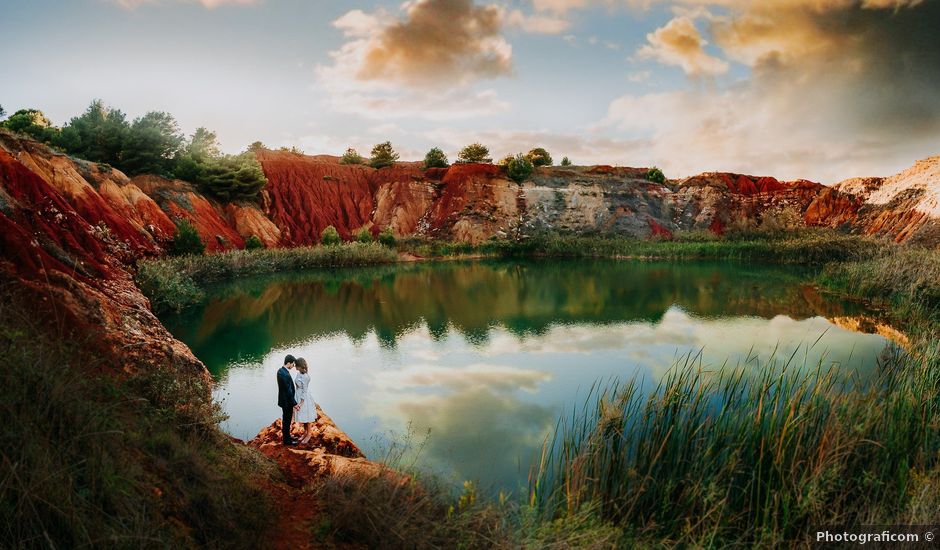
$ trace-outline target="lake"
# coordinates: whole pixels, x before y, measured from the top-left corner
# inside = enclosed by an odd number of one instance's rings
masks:
[[[808,283],[812,274],[803,269],[723,263],[558,260],[419,263],[279,275],[239,281],[211,288],[204,303],[183,313],[163,316],[164,324],[204,362],[216,380],[214,395],[229,417],[222,428],[238,438],[249,439],[277,418],[275,373],[288,353],[308,359],[314,400],[372,457],[411,444],[409,460],[454,482],[477,480],[484,489],[516,490],[525,484],[528,468],[559,416],[582,402],[592,384],[599,380],[636,378],[651,389],[680,357],[701,352],[702,365],[716,370],[725,365],[761,370],[774,360],[814,368],[819,362],[866,375],[890,343],[884,337],[845,330],[830,320],[865,313],[859,304],[824,296]]]

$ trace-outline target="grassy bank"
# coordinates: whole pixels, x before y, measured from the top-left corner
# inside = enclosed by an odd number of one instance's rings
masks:
[[[306,270],[315,268],[364,266],[395,262],[399,259],[395,250],[376,244],[349,243],[338,246],[322,246],[281,249],[242,250],[206,255],[193,255],[144,261],[139,263],[135,280],[139,288],[150,298],[154,311],[178,310],[201,301],[204,295],[202,286],[211,283],[256,275]]]
[[[272,509],[261,484],[273,471],[253,455],[231,444],[216,426],[219,416],[201,376],[157,369],[120,381],[104,373],[120,371],[121,367],[89,352],[82,342],[65,333],[55,333],[9,284],[0,284],[0,411],[4,424],[0,445],[0,548],[82,548],[256,547],[265,539]]]
[[[601,235],[589,236],[542,234],[518,240],[491,240],[477,245],[412,239],[399,242],[400,250],[424,257],[483,256],[512,257],[606,258],[660,259],[669,260],[752,260],[766,262],[811,264],[870,258],[878,254],[887,246],[884,241],[819,229],[807,229],[799,232],[774,235],[754,233],[732,238],[721,238],[706,232],[679,233],[672,239],[641,239]]]

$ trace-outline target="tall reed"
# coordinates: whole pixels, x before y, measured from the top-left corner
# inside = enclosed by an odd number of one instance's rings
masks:
[[[565,517],[589,506],[597,509],[603,519],[623,528],[637,539],[706,546],[733,544],[774,544],[803,541],[809,526],[898,521],[906,517],[916,476],[938,474],[940,399],[940,357],[935,346],[928,357],[915,358],[900,352],[883,356],[873,380],[863,381],[822,365],[794,365],[793,357],[746,370],[741,368],[706,371],[699,356],[684,356],[651,394],[644,396],[639,380],[595,385],[583,405],[558,422],[530,479],[530,502],[548,518]]]

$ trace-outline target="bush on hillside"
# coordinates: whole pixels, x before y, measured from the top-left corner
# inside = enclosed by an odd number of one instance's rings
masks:
[[[378,239],[379,243],[386,247],[393,248],[396,246],[396,239],[393,232],[390,228],[385,228],[379,235]]]
[[[188,219],[181,218],[176,221],[176,228],[173,239],[169,246],[169,253],[176,256],[189,255],[202,255],[205,251],[205,246],[196,229]]]
[[[424,163],[426,168],[444,168],[449,166],[449,162],[443,151],[439,148],[435,147],[430,150],[426,155]]]
[[[246,239],[245,244],[245,250],[254,250],[266,248],[264,244],[259,237],[255,235],[251,235]]]
[[[560,165],[565,167],[573,165],[569,158],[566,155],[562,160],[560,164]]]
[[[372,234],[367,228],[363,228],[357,233],[356,240],[361,243],[370,243],[374,241]]]
[[[507,171],[509,178],[518,183],[525,181],[531,174],[534,168],[532,162],[524,155],[520,153],[515,156],[508,164]]]
[[[365,159],[358,153],[356,149],[352,148],[348,148],[344,154],[341,157],[339,163],[345,165],[360,165],[365,163]]]
[[[489,157],[489,149],[485,146],[479,143],[473,143],[465,147],[459,152],[457,162],[461,164],[472,163],[492,163],[492,158]]]
[[[526,157],[535,167],[542,166],[551,166],[553,163],[553,159],[547,150],[540,147],[530,150]]]
[[[653,167],[648,170],[647,175],[647,180],[653,182],[663,184],[666,182],[666,178],[662,170],[657,167]]]
[[[14,132],[24,134],[38,141],[46,143],[52,142],[58,136],[58,130],[52,126],[49,120],[42,111],[35,109],[20,109],[0,124],[0,126]]]
[[[391,166],[399,159],[399,155],[394,149],[392,145],[389,141],[387,141],[374,146],[371,152],[370,165],[374,168],[381,168]]]
[[[334,226],[330,225],[325,228],[321,233],[321,237],[320,244],[328,246],[332,246],[341,244],[342,240],[337,230]]]

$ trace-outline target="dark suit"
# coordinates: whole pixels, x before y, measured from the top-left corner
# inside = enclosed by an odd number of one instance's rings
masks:
[[[282,408],[282,432],[283,442],[286,444],[291,441],[290,428],[293,416],[294,408],[297,404],[295,397],[295,388],[293,380],[287,368],[282,366],[277,372],[278,394],[278,406]]]

